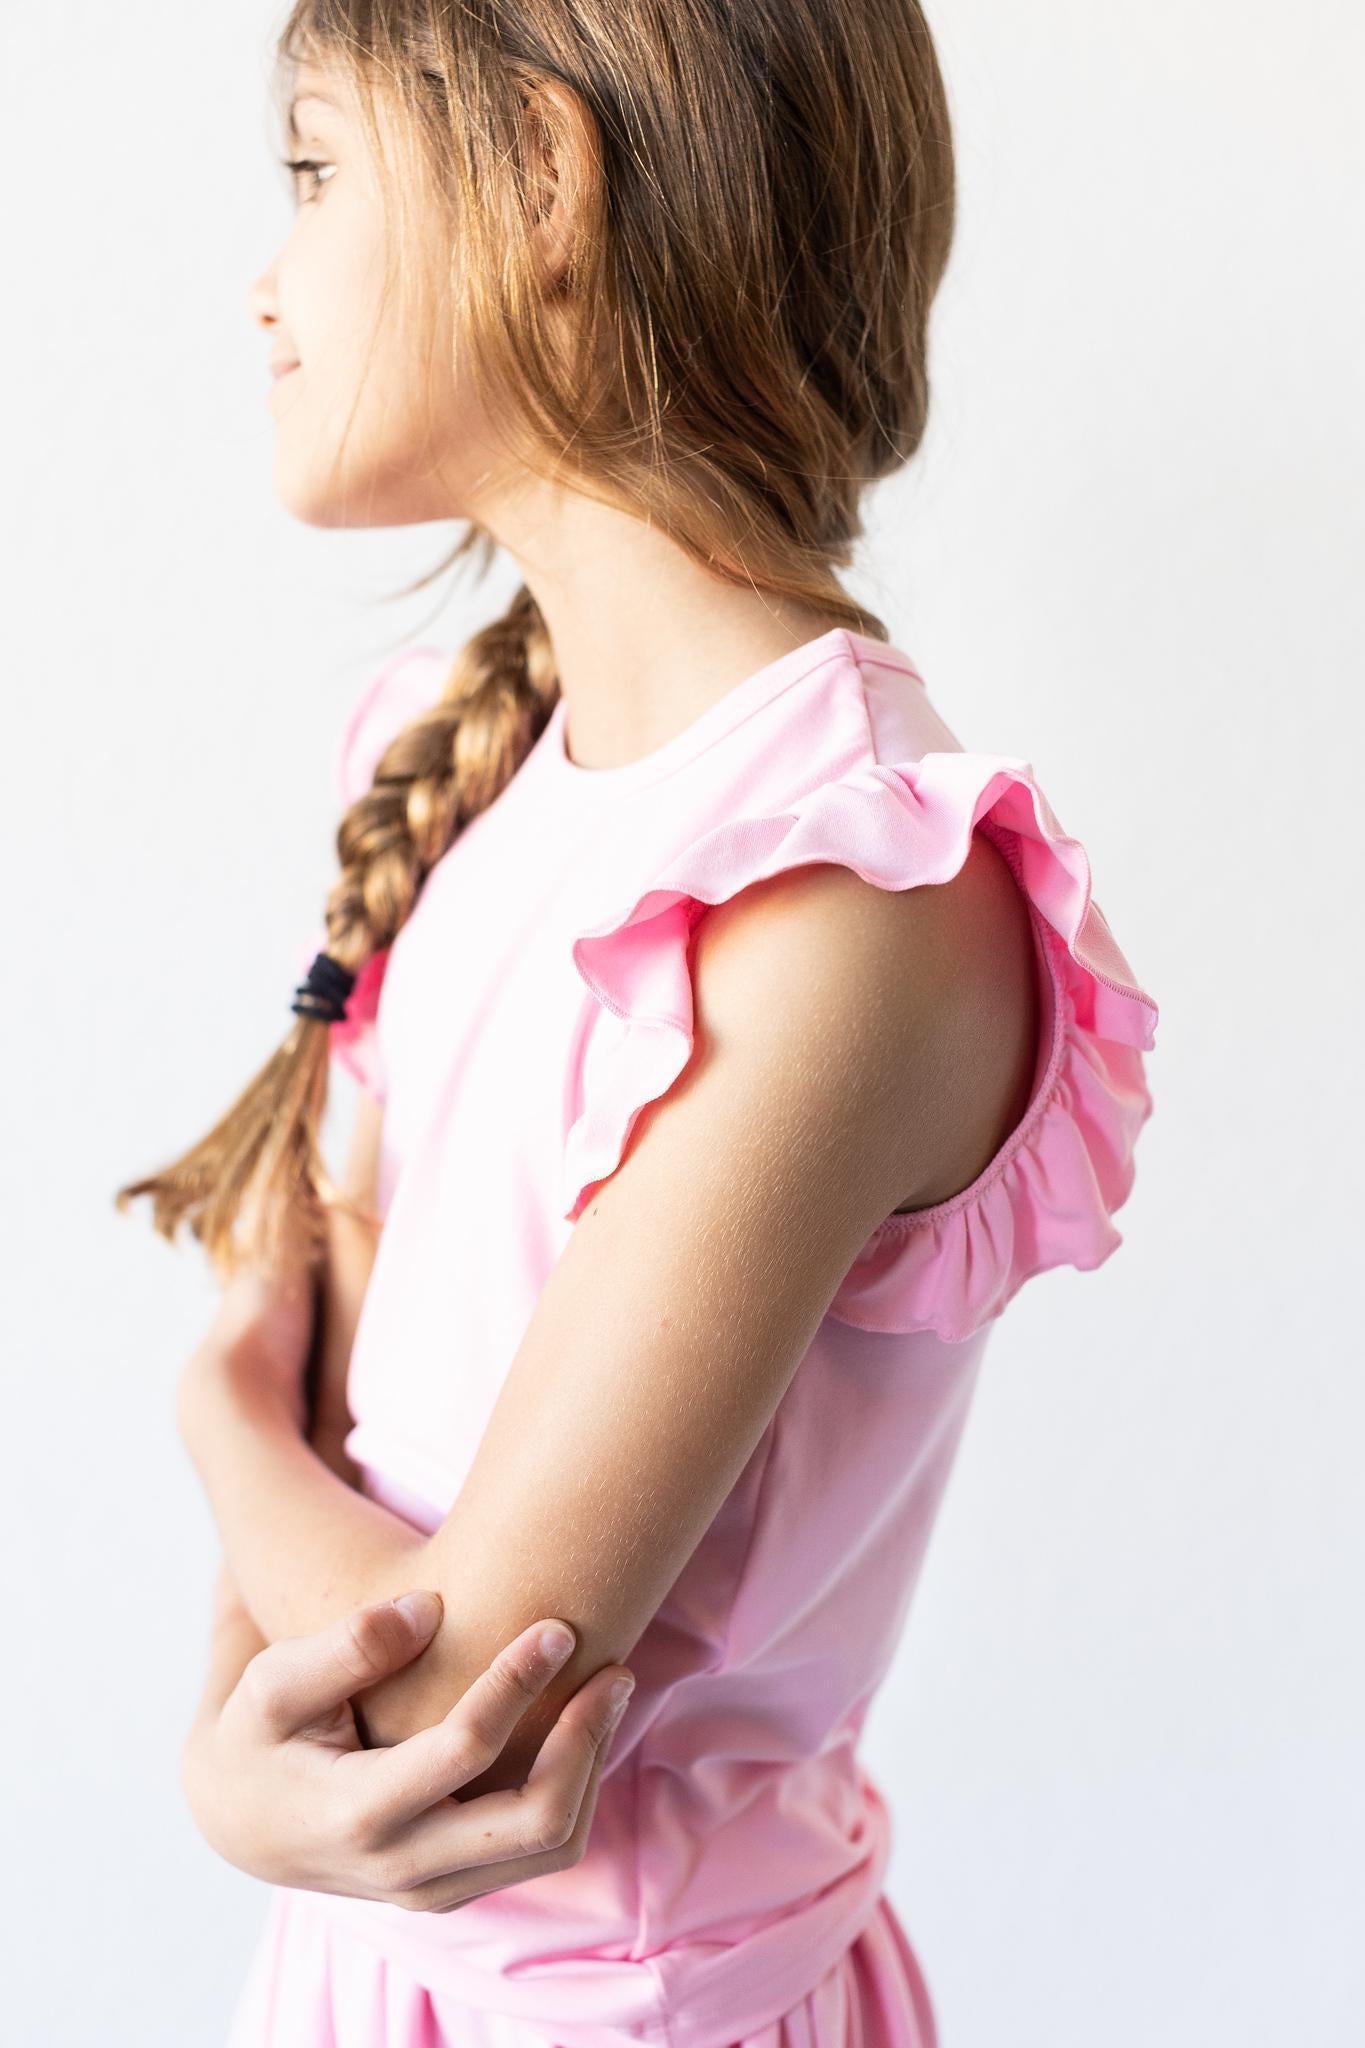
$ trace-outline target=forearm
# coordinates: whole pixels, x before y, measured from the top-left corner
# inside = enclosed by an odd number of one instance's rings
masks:
[[[204,1357],[184,1438],[208,1497],[231,1572],[251,1618],[268,1640],[313,1632],[356,1607],[422,1586],[420,1561],[426,1540],[412,1525],[350,1487],[298,1432],[283,1400],[258,1384],[240,1360]]]
[[[361,1473],[342,1448],[351,1424],[346,1391],[354,1335],[377,1248],[378,1229],[340,1208],[329,1209],[327,1252],[318,1275],[312,1355],[307,1370],[309,1433],[305,1442],[294,1416],[255,1384],[248,1362],[227,1360],[207,1350],[182,1417],[182,1434],[210,1501],[225,1552],[218,1593],[237,1602],[233,1639],[242,1665],[260,1648],[283,1635],[308,1634],[369,1601],[437,1583],[420,1568],[425,1539],[407,1522],[368,1500],[360,1490]],[[401,1706],[402,1734],[430,1725],[450,1702],[433,1685],[435,1659],[430,1651],[412,1671],[398,1674],[370,1697],[395,1741],[394,1706]],[[349,1192],[362,1203],[367,1172],[359,1172]]]
[[[219,1708],[233,1690],[247,1664],[268,1642],[243,1600],[226,1556],[220,1558],[212,1595],[209,1662],[196,1720]],[[340,1448],[344,1428],[320,1412],[314,1415],[310,1439],[319,1456],[349,1485],[358,1471]]]
[[[205,1698],[230,1691],[250,1655],[280,1637],[313,1633],[356,1608],[426,1587],[445,1594],[438,1575],[426,1564],[427,1539],[410,1524],[349,1487],[299,1434],[282,1399],[266,1397],[221,1362],[209,1362],[185,1426],[187,1447],[204,1483],[225,1552],[224,1572],[231,1575],[221,1625],[216,1616],[212,1668]],[[478,1634],[453,1614],[448,1603],[436,1638],[421,1658],[353,1697],[352,1705],[366,1747],[387,1747],[436,1724],[489,1660]]]
[[[318,1276],[316,1299],[317,1330],[309,1377],[310,1393],[309,1440],[322,1461],[351,1487],[359,1491],[362,1473],[342,1448],[352,1424],[347,1395],[349,1368],[356,1330],[377,1247],[377,1231],[338,1205],[327,1210],[327,1251]]]
[[[212,1602],[208,1661],[203,1689],[195,1714],[192,1734],[219,1712],[253,1656],[267,1643],[243,1603],[226,1558],[220,1560],[215,1580]]]
[[[329,1208],[326,1250],[316,1284],[312,1351],[305,1376],[309,1416],[308,1439],[322,1462],[352,1489],[359,1490],[362,1474],[343,1449],[351,1424],[346,1391],[354,1333],[374,1257],[375,1234],[339,1210]],[[251,1616],[226,1555],[220,1559],[212,1594],[212,1656],[200,1712],[223,1701],[252,1657],[270,1641]]]
[[[307,1440],[317,1460],[351,1493],[360,1496],[361,1472],[343,1449],[352,1423],[346,1394],[354,1338],[377,1247],[378,1229],[368,1216],[362,1185],[345,1188],[361,1214],[339,1204],[328,1204],[325,1215],[326,1242],[314,1279],[311,1347],[302,1375],[308,1419]],[[204,1384],[218,1374],[198,1373],[192,1384],[207,1396],[214,1412],[185,1436],[214,1508],[226,1552],[224,1569],[266,1641],[285,1633],[300,1633],[296,1609],[266,1608],[259,1588],[261,1576],[224,1523],[220,1511],[226,1479],[218,1456],[206,1465],[205,1450],[222,1451],[224,1444],[216,1440],[225,1410],[215,1400],[215,1393],[231,1393],[231,1373],[228,1386],[219,1390]],[[228,1439],[240,1442],[242,1415],[230,1412],[226,1424]],[[211,1332],[203,1350],[211,1354],[216,1340]],[[363,1157],[359,1162],[372,1176],[373,1162]],[[241,1368],[249,1381],[250,1359]]]

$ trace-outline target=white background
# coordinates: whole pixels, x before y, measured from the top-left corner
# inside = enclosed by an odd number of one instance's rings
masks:
[[[928,1974],[946,2048],[1353,2048],[1365,2024],[1361,1462],[1359,961],[1362,576],[1361,12],[1341,4],[941,0],[931,14],[954,105],[961,186],[959,238],[935,319],[933,431],[919,460],[874,498],[855,587],[915,659],[964,746],[1024,754],[1093,863],[1097,898],[1162,1017],[1124,1249],[1098,1272],[1040,1275],[999,1324],[896,1668],[875,1705],[864,1752],[897,1817],[891,1892]],[[447,550],[454,527],[353,535],[302,528],[273,501],[265,358],[244,297],[287,219],[264,104],[269,8],[134,4],[21,10],[7,27],[2,116],[6,254],[3,611],[6,998],[4,1900],[6,2039],[20,2048],[217,2048],[267,1897],[205,1846],[181,1801],[176,1759],[200,1686],[216,1535],[173,1424],[173,1388],[212,1299],[200,1256],[113,1212],[112,1190],[197,1137],[284,1032],[296,964],[332,874],[330,761],[346,710],[381,659],[411,637],[458,642],[501,607],[517,578],[382,602]]]

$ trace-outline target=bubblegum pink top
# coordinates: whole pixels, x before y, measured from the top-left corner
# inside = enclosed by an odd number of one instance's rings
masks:
[[[439,860],[398,940],[360,976],[332,1052],[385,1106],[379,1196],[386,1221],[351,1355],[349,1448],[370,1495],[430,1532],[453,1504],[538,1297],[590,1191],[620,1160],[638,1112],[679,1077],[693,1044],[688,932],[706,909],[758,879],[806,862],[841,863],[883,889],[944,882],[960,869],[976,828],[999,844],[1031,906],[1044,1019],[1030,1107],[991,1163],[959,1196],[879,1225],[852,1266],[745,1469],[629,1660],[638,1684],[610,1752],[583,1861],[437,1916],[333,1894],[308,1894],[321,1911],[432,1989],[572,2048],[722,2048],[785,2012],[827,1972],[877,1910],[889,1848],[889,1813],[856,1754],[863,1718],[897,1646],[991,1326],[1027,1279],[1053,1266],[1098,1267],[1122,1242],[1112,1218],[1132,1190],[1135,1139],[1153,1107],[1143,1074],[1157,1019],[1093,898],[1086,851],[1063,831],[1025,758],[965,752],[936,712],[908,655],[839,627],[754,672],[663,746],[618,769],[581,769],[566,754],[563,698],[512,781]],[[354,708],[339,755],[341,801],[364,792],[387,739],[441,691],[450,656],[422,645],[386,664]]]

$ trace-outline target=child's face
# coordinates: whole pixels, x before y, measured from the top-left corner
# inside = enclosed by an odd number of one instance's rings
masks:
[[[386,235],[381,186],[366,131],[341,73],[303,66],[296,81],[294,115],[301,139],[288,153],[318,166],[293,173],[295,215],[282,249],[249,290],[250,314],[268,332],[270,366],[297,365],[268,384],[267,399],[277,427],[274,481],[279,498],[298,518],[319,526],[394,525],[457,516],[482,463],[478,427],[451,386],[449,329],[439,314],[432,334],[419,333],[395,290],[382,308]],[[344,462],[334,467],[345,429]],[[389,137],[387,110],[378,109]]]

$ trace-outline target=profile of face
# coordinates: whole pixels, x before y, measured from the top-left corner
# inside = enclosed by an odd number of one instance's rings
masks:
[[[294,87],[293,218],[282,247],[248,290],[249,315],[270,337],[268,403],[276,424],[274,485],[281,502],[303,522],[320,526],[388,526],[462,516],[472,510],[473,485],[489,465],[482,420],[453,373],[445,294],[438,292],[420,321],[400,291],[385,292],[386,225],[379,163],[344,72],[304,65]],[[381,102],[378,111],[387,154],[393,134],[391,111]]]

